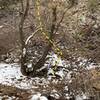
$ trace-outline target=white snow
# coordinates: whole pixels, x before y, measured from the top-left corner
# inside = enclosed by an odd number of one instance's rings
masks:
[[[30,100],[39,100],[39,99],[41,95],[40,93],[33,95]]]
[[[32,79],[28,79],[27,77],[22,75],[20,71],[20,66],[17,64],[10,64],[0,63],[0,83],[2,84],[15,86],[21,88],[28,89],[33,88],[32,81],[33,83]]]
[[[89,98],[87,95],[87,94],[82,93],[81,95],[77,95],[75,100],[88,100]]]
[[[2,24],[0,27],[0,29],[4,27]]]
[[[97,67],[100,67],[100,63],[99,65],[94,65],[94,63],[90,63],[92,64],[89,64],[89,66],[87,66],[88,71],[89,70],[93,68],[93,69]]]
[[[69,90],[67,85],[66,87],[65,85],[64,90],[67,91]]]
[[[26,48],[23,48],[23,56],[25,56],[26,52]]]
[[[52,68],[51,67],[48,71],[48,75],[52,74],[53,76],[54,74],[54,72]]]
[[[51,51],[50,55],[46,56],[49,57],[48,64],[52,66],[56,66],[55,65],[59,66],[63,66],[63,61],[60,56],[59,58],[57,55],[58,54],[56,54],[52,52]]]
[[[48,100],[45,96],[41,96],[40,99],[41,100]]]
[[[38,80],[39,82],[40,78],[35,78],[37,77],[33,78],[29,78],[25,76],[22,75],[20,69],[20,65],[16,64],[18,63],[12,64],[10,64],[0,63],[0,82],[1,84],[10,85],[20,88],[25,89],[27,89],[38,88],[32,84],[35,83],[39,83]],[[53,59],[55,61],[57,61],[58,58],[56,54],[53,54],[49,55],[51,60],[47,61],[49,62],[47,63],[52,63]],[[63,69],[61,70],[56,72],[56,74],[60,76],[61,78],[65,77],[65,75]],[[66,77],[66,78],[70,83],[71,81],[71,74],[73,73],[72,71],[68,71]],[[88,67],[88,69],[94,68],[96,66],[92,64],[91,63]],[[50,68],[48,69],[52,69],[48,71],[48,74],[54,74],[54,70],[53,72],[52,68]],[[59,60],[60,65],[66,66],[65,65],[64,60],[63,62],[60,58],[60,62]],[[48,76],[48,81],[46,80],[45,84],[46,83],[50,80],[49,79],[51,79],[51,77],[49,77]],[[29,62],[29,66],[28,67],[30,68],[32,66]],[[42,80],[45,81],[45,79]],[[53,64],[49,64],[51,65]]]
[[[29,100],[48,100],[45,96],[41,96],[41,94],[39,93],[35,94],[31,97],[31,99]]]
[[[32,71],[33,70],[32,63],[32,62],[28,63],[27,64],[27,69],[28,71]]]
[[[69,71],[67,75],[67,79],[70,80],[71,78],[71,74],[74,72],[70,71]]]
[[[61,70],[55,73],[55,74],[61,77],[62,78],[64,78],[65,74],[64,74],[63,70]]]
[[[83,100],[83,98],[79,95],[77,95],[75,99],[76,100]]]

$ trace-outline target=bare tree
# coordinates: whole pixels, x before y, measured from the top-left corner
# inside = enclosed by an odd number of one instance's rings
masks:
[[[47,68],[45,67],[43,67],[45,63],[47,54],[48,54],[51,49],[53,45],[51,41],[53,41],[53,39],[54,37],[60,26],[60,25],[64,18],[64,16],[68,9],[72,8],[70,7],[66,9],[65,9],[59,22],[57,24],[57,5],[53,5],[52,8],[52,20],[49,33],[48,45],[45,47],[42,57],[37,61],[35,65],[32,63],[32,69],[31,71],[27,70],[28,66],[28,62],[27,58],[28,60],[27,50],[27,46],[28,42],[34,35],[36,33],[39,31],[40,31],[41,28],[39,28],[30,35],[26,40],[26,42],[24,37],[23,28],[24,22],[27,16],[28,16],[29,6],[29,2],[31,1],[27,0],[26,1],[26,5],[24,9],[23,0],[21,0],[22,11],[20,25],[19,24],[19,29],[21,44],[21,52],[22,50],[21,57],[21,70],[22,74],[31,76],[42,75],[47,75],[44,73],[47,73]]]
[[[26,0],[26,5],[25,10],[23,4],[23,0],[21,0],[21,8],[22,6],[21,18],[19,26],[20,42],[21,42],[21,71],[23,75],[27,75],[26,68],[28,67],[25,65],[27,61],[26,60],[27,56],[26,51],[26,47],[25,43],[24,39],[25,41],[24,37],[23,28],[24,22],[28,14],[29,6],[29,1],[31,0]]]
[[[24,0],[21,0],[22,12],[21,16],[21,20],[19,26],[20,39],[21,43],[21,53],[22,51],[21,56],[21,71],[23,75],[35,75],[39,73],[41,73],[39,72],[43,70],[38,70],[44,65],[46,58],[46,57],[52,46],[52,44],[49,40],[49,42],[46,48],[45,49],[45,50],[42,56],[39,60],[34,66],[33,64],[33,71],[29,72],[27,70],[27,45],[28,41],[32,38],[35,33],[39,31],[39,29],[37,30],[31,35],[27,38],[26,43],[25,40],[23,30],[23,28],[24,22],[28,14],[29,6],[29,0],[26,0],[26,5],[24,10],[23,1]],[[49,39],[50,40],[52,40],[55,28],[56,22],[56,7],[52,8],[53,12],[52,13],[52,21],[51,30],[50,34]],[[46,68],[45,69],[46,71]],[[44,70],[43,71],[44,73]]]

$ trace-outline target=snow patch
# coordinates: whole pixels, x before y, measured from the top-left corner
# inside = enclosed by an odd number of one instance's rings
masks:
[[[32,82],[33,83],[32,79],[28,79],[27,77],[22,75],[20,70],[20,66],[17,64],[10,64],[0,63],[0,83],[6,85],[12,85],[16,87],[24,89],[28,89],[33,88]]]
[[[42,94],[38,93],[34,95],[33,95],[30,100],[48,100],[45,96],[41,96],[41,95]]]

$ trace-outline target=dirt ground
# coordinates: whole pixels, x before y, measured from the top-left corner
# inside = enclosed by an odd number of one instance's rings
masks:
[[[30,93],[28,93],[28,90],[23,90],[12,86],[8,86],[0,84],[0,97],[2,97],[2,100],[8,100],[11,96],[12,100],[28,100],[30,95]]]

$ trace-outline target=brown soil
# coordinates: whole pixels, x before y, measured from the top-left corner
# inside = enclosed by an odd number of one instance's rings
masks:
[[[28,94],[28,90],[25,90],[17,88],[12,86],[8,86],[0,84],[0,96],[4,97],[3,98],[2,100],[7,100],[7,95],[9,97],[13,97],[14,96],[16,98],[12,100],[16,100],[17,97],[18,99],[19,100],[28,100],[28,98],[30,94],[29,92]]]

